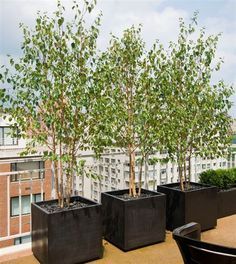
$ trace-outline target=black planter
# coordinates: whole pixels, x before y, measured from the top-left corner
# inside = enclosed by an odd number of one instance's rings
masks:
[[[212,186],[205,185],[196,183],[191,183],[191,185],[200,186],[204,188],[193,190],[187,191],[183,191],[173,188],[179,185],[179,183],[172,183],[159,186],[157,188],[158,191],[167,194],[166,215],[166,226],[167,230],[172,230],[176,228],[186,224],[190,222],[196,222],[201,224],[201,230],[207,230],[213,228],[217,225],[217,188]]]
[[[152,194],[152,197],[141,198],[133,200],[123,200],[116,196],[128,193],[128,190],[121,190],[117,191],[113,191],[100,194],[101,196],[104,230],[104,236],[106,240],[115,245],[124,251],[126,251],[151,244],[157,243],[165,240],[165,214],[166,198],[164,194],[159,193],[146,190],[142,190],[142,192]]]
[[[218,214],[217,217],[220,218],[232,215],[236,213],[236,188],[232,188],[232,189],[221,191],[220,190],[217,194]]]
[[[79,263],[103,257],[102,256],[102,226],[101,205],[81,197],[71,197],[71,201],[78,200],[89,205],[86,207],[55,213],[49,213],[42,209],[39,205],[43,203],[50,203],[54,201],[39,202],[31,205],[32,227],[32,250],[34,255],[41,263],[60,264],[65,263],[70,264],[75,263]]]

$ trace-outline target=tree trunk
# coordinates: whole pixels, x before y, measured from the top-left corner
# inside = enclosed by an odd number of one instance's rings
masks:
[[[144,157],[142,156],[140,164],[139,179],[139,185],[138,196],[142,195],[141,194],[142,182],[142,171],[143,165]]]
[[[184,165],[184,188],[187,189],[187,181],[188,183],[187,177],[187,173],[186,162],[186,158],[184,155],[184,163],[183,161]]]
[[[132,196],[132,183],[131,168],[131,152],[129,149],[129,196]]]
[[[59,206],[61,203],[61,197],[59,187],[59,177],[58,172],[59,166],[58,161],[53,160],[52,163],[53,168],[54,172],[55,180],[55,188],[58,201]],[[56,145],[55,138],[53,135],[53,156],[56,157]],[[53,128],[53,134],[54,132],[54,126]]]
[[[130,156],[129,154],[130,158],[130,193],[131,191],[130,195],[134,197],[136,196],[136,192],[135,179],[135,155],[134,151],[130,149]]]
[[[179,173],[180,187],[183,192],[184,190],[183,178],[182,171],[182,163],[179,159],[178,162]]]
[[[60,191],[60,195],[61,199],[59,202],[61,203],[59,204],[62,209],[64,206],[64,187],[63,172],[62,157],[62,148],[61,143],[60,141],[59,154],[59,167],[60,183],[59,187]]]
[[[156,189],[155,183],[156,183],[155,175],[156,167],[155,162],[153,165],[153,191],[157,190]]]
[[[188,172],[188,189],[190,187],[191,175],[191,163],[192,151],[192,147],[190,147],[190,150],[188,164],[189,165]]]
[[[149,156],[147,156],[149,155],[145,156],[145,186],[144,184],[146,190],[147,188],[148,190],[148,164]]]
[[[182,172],[182,164],[183,166],[182,159],[182,153],[180,149],[179,148],[177,152],[177,156],[178,172],[180,184],[180,188],[183,192],[184,190],[183,178],[182,175],[183,177]]]

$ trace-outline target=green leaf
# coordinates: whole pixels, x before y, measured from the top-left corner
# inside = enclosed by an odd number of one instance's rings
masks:
[[[15,68],[17,71],[20,70],[20,65],[19,64],[15,64]]]
[[[59,20],[58,18],[58,25],[61,26],[63,24],[64,20],[64,18],[62,16]]]

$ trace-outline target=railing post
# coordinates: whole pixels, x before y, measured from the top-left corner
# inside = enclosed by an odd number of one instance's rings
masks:
[[[31,204],[33,201],[32,186],[33,188],[32,180],[33,182],[33,171],[30,171],[30,233],[31,231]]]
[[[45,200],[43,198],[43,189],[44,191],[43,184],[43,174],[41,170],[40,170],[39,174],[40,172],[40,177],[41,181],[40,179],[41,183],[41,201]]]
[[[11,220],[10,215],[10,177],[12,176],[8,175],[7,178],[7,235],[10,236],[10,218]]]
[[[19,187],[19,234],[23,233],[22,232],[22,201],[21,197],[22,199],[21,192],[21,173],[19,173],[19,185],[18,183]]]
[[[32,187],[32,182],[33,178],[32,174],[33,176],[33,171],[30,171],[30,191],[31,189],[30,196],[30,203],[34,202],[33,201]]]

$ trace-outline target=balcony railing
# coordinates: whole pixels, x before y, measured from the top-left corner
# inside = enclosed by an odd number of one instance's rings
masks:
[[[0,181],[2,180],[1,178],[6,177],[6,197],[7,202],[6,207],[7,214],[6,215],[6,230],[1,234],[0,238],[0,242],[21,237],[28,236],[31,234],[31,219],[29,216],[29,231],[25,232],[22,231],[23,218],[25,215],[22,209],[22,199],[25,195],[23,191],[27,192],[30,197],[30,204],[35,201],[35,193],[32,192],[33,188],[32,188],[36,181],[37,187],[40,191],[37,193],[40,198],[40,200],[44,200],[45,186],[45,179],[44,175],[47,170],[45,169],[40,169],[36,170],[32,170],[8,172],[0,173]],[[13,210],[11,204],[11,198],[16,196],[12,194],[14,188],[14,194],[17,194],[19,206],[18,210],[16,215],[12,215],[11,212]],[[15,219],[16,216],[18,219],[18,226],[17,230],[19,231],[18,233],[11,231],[11,221]],[[17,181],[12,181],[12,179],[17,179]],[[26,186],[26,178],[27,180],[27,189]],[[1,228],[3,231],[3,226]],[[29,211],[30,214],[30,208]]]

